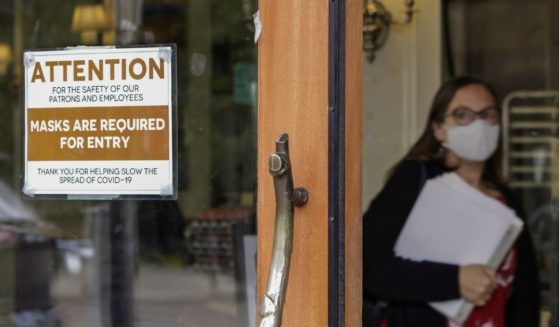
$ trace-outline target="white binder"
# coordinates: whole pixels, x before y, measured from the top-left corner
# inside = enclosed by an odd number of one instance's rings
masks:
[[[395,254],[401,257],[417,261],[430,261],[460,265],[475,264],[484,264],[496,269],[504,258],[523,228],[523,223],[512,210],[499,201],[489,197],[468,184],[455,173],[449,173],[427,181],[420,194],[399,236],[395,246]],[[468,317],[474,305],[463,299],[430,303],[431,306],[458,324],[462,324]]]

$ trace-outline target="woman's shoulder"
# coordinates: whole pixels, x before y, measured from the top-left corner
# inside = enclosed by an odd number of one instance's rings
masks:
[[[432,161],[416,159],[405,159],[396,165],[391,174],[390,179],[394,178],[398,179],[403,178],[407,178],[420,176],[425,179],[429,179],[437,176],[442,174],[448,170],[444,165],[436,161]]]

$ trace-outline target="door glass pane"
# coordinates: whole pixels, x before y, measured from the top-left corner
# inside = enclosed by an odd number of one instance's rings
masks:
[[[256,177],[256,51],[253,41],[252,13],[256,11],[256,2],[252,0],[217,1],[197,0],[109,0],[96,2],[75,0],[0,0],[0,263],[0,326],[95,326],[254,326],[256,282],[255,203]],[[174,201],[80,201],[23,199],[21,194],[22,140],[22,49],[48,49],[79,45],[131,44],[135,45],[175,43],[177,48],[178,147],[178,199]],[[97,24],[97,30],[78,30],[73,12],[81,5],[102,5],[109,20]]]
[[[489,0],[485,1],[454,0],[436,1],[416,1],[413,9],[417,9],[409,23],[405,23],[405,6],[402,1],[381,1],[392,14],[392,19],[402,23],[391,26],[390,31],[378,32],[373,62],[368,52],[364,56],[363,86],[364,120],[363,211],[367,210],[370,203],[384,186],[395,164],[404,157],[423,133],[433,128],[427,121],[436,91],[445,80],[461,75],[471,75],[480,77],[494,87],[498,96],[497,106],[502,110],[501,133],[503,181],[511,187],[525,210],[526,229],[530,231],[536,251],[537,267],[541,281],[541,314],[545,327],[551,316],[553,326],[559,321],[558,301],[559,283],[557,248],[559,238],[557,222],[558,209],[557,148],[557,120],[559,116],[559,71],[556,40],[559,32],[554,19],[559,7],[551,2],[522,0],[514,1]],[[439,145],[430,149],[416,149],[415,155],[429,151],[445,153],[445,145]],[[375,36],[365,37],[365,46],[370,45]],[[527,300],[523,300],[525,308],[517,308],[521,312],[530,306]],[[407,196],[403,195],[395,200],[403,202]],[[372,15],[365,23],[372,21]]]

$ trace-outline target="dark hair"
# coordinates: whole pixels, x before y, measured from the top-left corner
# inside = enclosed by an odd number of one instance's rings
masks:
[[[471,76],[458,76],[444,82],[438,90],[433,100],[424,131],[417,141],[410,149],[406,155],[396,164],[390,172],[390,174],[406,160],[413,160],[432,161],[437,162],[444,166],[445,164],[446,152],[433,133],[432,122],[443,123],[449,105],[457,92],[464,87],[474,84],[481,85],[488,90],[493,97],[498,108],[499,99],[495,90],[489,83],[477,77]],[[492,182],[501,182],[501,161],[502,153],[500,141],[497,149],[485,163],[483,179]],[[454,167],[446,167],[451,170]]]

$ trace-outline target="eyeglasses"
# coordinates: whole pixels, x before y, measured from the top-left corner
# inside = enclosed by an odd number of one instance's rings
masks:
[[[498,123],[499,119],[499,111],[495,108],[487,108],[479,112],[476,112],[471,109],[467,107],[458,107],[454,109],[449,113],[444,116],[452,116],[458,125],[467,125],[471,123],[478,117],[483,120],[493,125]]]

